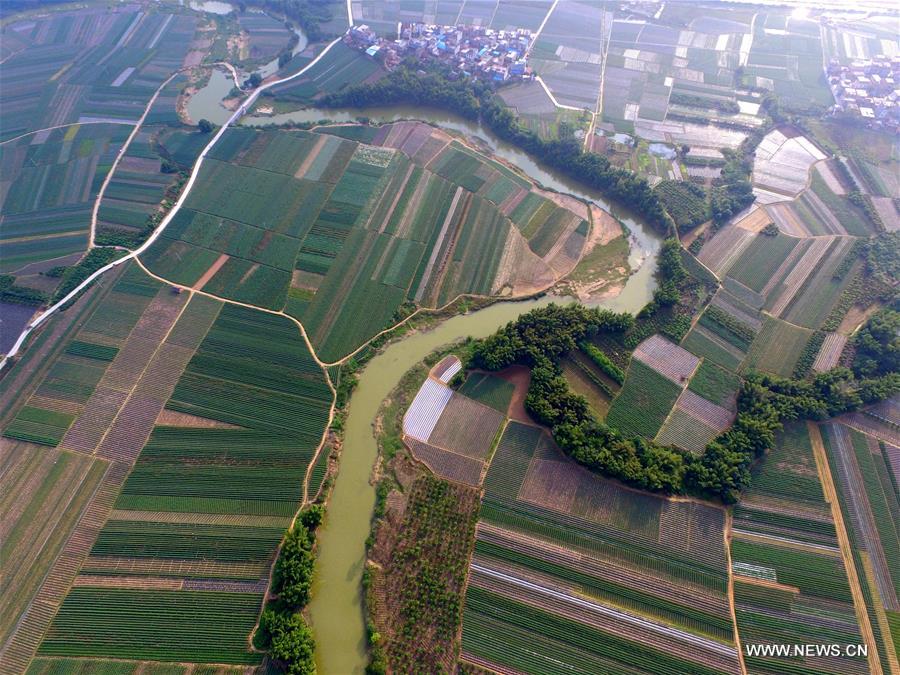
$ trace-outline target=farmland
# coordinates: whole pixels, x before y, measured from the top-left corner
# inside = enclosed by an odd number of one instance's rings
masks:
[[[549,89],[560,104],[578,109],[596,110],[599,99],[604,47],[612,22],[610,13],[591,4],[569,0],[555,6],[531,51],[531,61]]]
[[[77,421],[80,426],[82,417],[96,415],[98,401],[117,398],[110,381],[115,379],[116,368],[107,376],[120,351],[124,350],[131,333],[159,290],[161,285],[131,267],[114,286],[102,304],[95,309],[59,358],[55,360],[42,381],[11,423],[2,432],[7,437],[52,446],[62,444],[72,450],[84,450],[91,454],[95,445],[85,439],[85,443],[73,443],[71,435],[67,436],[70,426]]]
[[[406,499],[399,536],[394,539],[379,537],[369,557],[378,565],[371,567],[370,610],[376,618],[376,627],[381,637],[378,649],[388,667],[401,673],[425,667],[429,672],[452,669],[458,657],[458,634],[461,611],[460,602],[467,574],[467,562],[470,557],[479,502],[477,490],[425,475],[417,478],[410,487]]]
[[[311,103],[325,94],[337,92],[352,84],[375,81],[386,73],[377,62],[366,57],[350,47],[342,43],[335,46],[324,59],[300,77],[275,87],[271,91],[280,98],[290,103]]]
[[[700,362],[694,355],[656,335],[642,342],[635,350],[624,384],[610,408],[606,419],[607,423],[627,435],[641,435],[647,438],[653,438],[665,421],[671,409]]]
[[[134,464],[69,593],[39,650],[42,654],[224,663],[257,663],[260,657],[246,651],[246,638],[255,623],[275,549],[303,497],[303,480],[307,466],[320,442],[332,396],[318,366],[311,359],[294,324],[287,319],[195,297],[164,342],[171,354],[182,354],[168,398],[151,405],[149,440],[135,451]],[[113,447],[116,460],[128,457],[122,437]],[[168,424],[152,426],[166,405]],[[125,626],[119,640],[111,641],[110,629]],[[73,642],[71,634],[86,635],[90,636]],[[164,616],[165,622],[147,619]]]
[[[171,131],[161,126],[144,126],[132,141],[105,191],[98,213],[96,241],[101,244],[118,244],[123,243],[133,246],[148,234],[159,220],[159,207],[180,178],[173,170],[192,164],[200,148],[191,153],[183,139],[192,136],[204,139],[203,135],[197,132]],[[170,153],[166,146],[168,137],[173,139],[173,149],[177,148],[177,153]],[[178,160],[168,160],[174,154],[178,155]]]
[[[857,620],[830,507],[825,496],[807,426],[801,422],[785,426],[770,453],[755,470],[753,486],[735,511],[731,552],[735,583],[735,598],[738,629],[744,643],[777,643],[783,639],[846,640],[862,644],[863,638]],[[815,667],[823,672],[868,672],[866,660],[857,658],[817,660]],[[764,671],[783,667],[784,661],[760,656],[746,656],[748,668]],[[811,667],[811,661],[805,660],[798,667]]]
[[[503,428],[513,386],[491,375],[477,374],[468,378],[466,385],[458,393],[431,377],[427,378],[420,388],[404,416],[402,427],[404,441],[410,449],[413,457],[424,464],[440,477],[473,486],[480,485],[486,460],[498,433]],[[430,375],[437,377],[437,365]],[[469,398],[468,393],[483,399]]]
[[[564,458],[541,429],[516,422],[509,422],[488,471],[463,615],[462,660],[495,668],[514,668],[531,672],[560,672],[576,667],[605,671],[636,663],[648,672],[671,672],[671,668],[696,672],[734,671],[738,668],[724,591],[727,575],[724,565],[723,512],[711,507],[672,502],[625,490]],[[677,547],[669,527],[682,533]]]
[[[46,629],[40,653],[46,655],[248,664],[260,659],[246,650],[246,640],[256,620],[275,549],[304,496],[303,480],[328,418],[332,393],[291,320],[230,306],[208,298],[174,293],[131,265],[89,310],[4,429],[4,461],[25,499],[2,505],[11,528],[4,557],[21,559],[16,592],[3,594],[10,623],[3,625],[10,663],[28,662]],[[58,614],[35,611],[30,599],[61,608]]]
[[[49,269],[81,254],[87,247],[91,213],[94,201],[118,151],[130,132],[130,126],[118,124],[90,124],[43,132],[3,145],[0,151],[0,163],[4,177],[10,184],[1,201],[4,215],[4,228],[0,240],[1,272],[24,273]]]
[[[143,11],[134,6],[121,6],[112,11],[97,9],[51,13],[37,20],[15,21],[4,27],[4,38],[14,39],[22,47],[5,61],[0,86],[6,92],[0,110],[4,123],[0,141],[43,128],[79,122],[112,121],[136,121],[142,114],[147,101],[162,82],[183,65],[197,25],[197,18],[187,14],[169,14],[163,11]]]
[[[897,666],[896,645],[896,632],[890,628],[890,617],[898,613],[898,593],[900,589],[898,570],[897,498],[897,488],[890,478],[890,471],[896,463],[896,452],[889,454],[883,441],[837,422],[831,422],[821,426],[824,444],[840,507],[853,551],[853,562],[862,587],[865,607],[877,649],[877,657],[886,671]],[[896,415],[889,413],[887,419],[896,421]]]
[[[303,132],[260,132],[248,129],[229,130],[203,166],[198,185],[159,242],[144,255],[145,262],[155,273],[212,294],[288,313],[302,321],[322,359],[339,359],[394,321],[410,305],[441,307],[461,294],[491,295],[503,291],[519,294],[548,286],[577,264],[589,230],[587,207],[574,200],[560,207],[519,175],[452,140],[448,135],[418,123],[400,123],[380,128],[369,146],[332,135]]]
[[[609,410],[606,420],[609,425],[628,435],[639,435],[649,438],[655,437],[681,392],[681,387],[673,383],[642,362],[633,360],[629,368],[625,383]]]
[[[537,0],[533,2],[518,0],[443,0],[436,2],[429,0],[360,0],[354,4],[354,22],[368,25],[379,32],[389,34],[396,31],[397,22],[420,22],[453,25],[464,23],[490,27],[496,29],[526,28],[533,31],[537,29],[552,4],[550,0]]]

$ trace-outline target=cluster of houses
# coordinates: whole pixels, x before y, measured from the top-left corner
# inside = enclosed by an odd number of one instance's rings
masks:
[[[848,66],[832,61],[826,69],[829,85],[835,100],[835,110],[847,114],[856,115],[868,121],[873,126],[888,128],[900,131],[900,56],[888,57],[881,56],[871,59],[854,61]]]
[[[526,29],[508,30],[498,30],[472,25],[442,26],[420,23],[400,23],[396,39],[382,38],[366,25],[360,25],[350,28],[343,39],[349,46],[365,51],[367,55],[380,61],[389,69],[395,67],[405,57],[433,58],[450,64],[461,74],[499,82],[531,79],[534,75],[527,63],[527,56],[532,40],[532,32]]]

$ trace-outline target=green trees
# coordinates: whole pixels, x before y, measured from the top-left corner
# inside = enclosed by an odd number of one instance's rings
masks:
[[[214,125],[208,120],[204,118],[198,121],[198,127],[200,132],[206,134],[210,133],[214,129]]]
[[[309,675],[316,672],[314,657],[314,640],[310,629],[300,614],[281,613],[267,608],[261,616],[260,625],[260,631],[266,635],[269,646],[269,652],[272,658],[284,665],[286,672],[295,675]]]
[[[900,376],[897,372],[899,312],[875,316],[861,338],[867,356],[878,367],[861,369],[859,374],[870,379],[856,379],[853,372],[841,367],[818,375],[810,381],[794,380],[749,372],[738,395],[738,414],[734,425],[714,440],[700,457],[638,437],[627,437],[596,419],[584,398],[572,392],[558,364],[561,357],[591,336],[602,332],[623,335],[636,326],[632,316],[575,305],[564,307],[552,305],[529,312],[473,346],[472,366],[495,371],[516,363],[531,367],[531,382],[524,406],[535,421],[548,426],[561,449],[586,467],[639,488],[668,494],[683,493],[734,503],[749,483],[751,464],[773,446],[774,438],[783,421],[803,419],[821,420],[847,412],[900,392]],[[670,245],[660,257],[660,269],[672,280],[687,274]]]
[[[882,375],[900,369],[900,312],[890,308],[886,308],[874,314],[852,339],[856,351],[853,363],[853,369],[857,376],[866,377]]]
[[[262,614],[254,642],[257,647],[265,649],[273,659],[290,675],[310,675],[316,672],[314,658],[314,641],[312,633],[300,612],[308,602],[314,564],[315,531],[323,518],[324,508],[317,503],[303,511],[292,529],[286,533],[275,567],[271,592],[273,597]]]
[[[414,105],[436,106],[454,112],[467,119],[483,123],[502,139],[514,144],[554,168],[628,206],[640,214],[659,231],[669,233],[675,224],[645,179],[629,171],[613,166],[606,157],[583,151],[580,142],[572,136],[544,140],[535,132],[520,125],[514,113],[496,97],[490,84],[469,78],[462,78],[448,66],[434,62],[423,62],[410,58],[385,77],[371,84],[356,85],[323,97],[318,103],[325,107],[366,107],[404,103]]]

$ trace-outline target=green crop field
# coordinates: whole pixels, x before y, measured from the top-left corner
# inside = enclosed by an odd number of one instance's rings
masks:
[[[890,606],[899,588],[897,571],[898,547],[896,499],[897,489],[890,477],[886,461],[886,444],[842,424],[831,422],[820,426],[829,464],[853,555],[853,561],[860,584],[879,659],[884,669],[889,669],[890,627],[878,618],[882,607]],[[856,514],[862,509],[872,515],[868,522],[860,522]],[[860,555],[863,549],[866,553],[866,560]]]
[[[829,508],[819,479],[807,428],[804,423],[792,423],[777,435],[775,444],[761,463],[754,468],[751,487],[742,501],[734,510],[734,527],[742,531],[785,538],[790,540],[832,547],[837,547],[836,534]]]
[[[77,419],[132,329],[162,285],[132,266],[122,276],[102,302],[91,311],[80,330],[71,336],[62,353],[50,365],[34,393],[2,432],[5,437],[51,446],[58,445],[73,422]]]
[[[170,422],[155,427],[115,500],[114,511],[95,539],[81,574],[145,579],[135,587],[91,588],[77,586],[70,590],[42,646],[41,654],[54,655],[246,664],[258,663],[260,656],[247,651],[247,638],[256,621],[266,581],[281,537],[304,498],[304,479],[314,452],[321,441],[333,397],[322,372],[309,353],[297,327],[290,319],[195,296],[166,339],[170,346],[198,345],[166,404]],[[179,589],[153,587],[159,577],[184,586]]]
[[[198,24],[197,17],[186,13],[171,14],[164,11],[144,12],[132,5],[108,13],[105,8],[86,9],[76,12],[52,12],[35,19],[14,21],[9,24],[9,34],[15,35],[23,47],[5,59],[0,84],[5,93],[0,109],[4,122],[0,140],[6,140],[36,129],[82,121],[111,120],[138,120],[153,93],[166,78],[181,67]]]
[[[494,375],[483,373],[472,373],[458,391],[462,394],[487,405],[505,414],[515,389],[513,384]]]
[[[9,185],[3,201],[4,225],[0,240],[0,272],[13,273],[29,264],[40,263],[84,251],[87,247],[90,212],[95,198],[116,154],[130,131],[128,126],[113,124],[92,124],[49,131],[43,143],[34,143],[31,136],[5,145],[0,150],[0,162]],[[45,270],[57,263],[46,263]]]
[[[732,407],[734,403],[734,398],[740,386],[740,379],[732,373],[716,365],[713,361],[704,359],[689,382],[688,389],[708,400],[724,407]]]
[[[262,595],[218,592],[75,588],[70,592],[53,622],[39,650],[40,655],[103,657],[128,659],[212,663],[258,664],[262,656],[247,651],[247,638],[257,619]]]
[[[790,376],[812,332],[773,317],[766,317],[761,330],[752,344],[742,368],[746,370],[752,368],[772,373],[786,377]]]
[[[606,423],[627,436],[636,435],[653,438],[659,430],[672,408],[682,388],[638,360],[632,360],[623,387],[613,402],[606,417]]]
[[[747,248],[729,270],[728,275],[755,291],[760,292],[769,281],[800,240],[782,233],[774,237],[762,234],[758,234]]]
[[[439,134],[435,151],[445,147],[431,170],[422,168],[433,156],[406,155],[404,146],[394,149],[390,124],[368,139],[382,147],[306,131],[262,131],[244,128],[229,129],[207,158],[194,189],[161,238],[143,255],[143,261],[158,275],[221,297],[286,312],[302,321],[322,359],[330,361],[343,357],[395,321],[405,302],[427,307],[442,306],[462,294],[490,295],[498,291],[500,277],[515,286],[517,274],[528,280],[531,269],[500,270],[500,262],[509,247],[519,244],[510,235],[511,223],[498,206],[514,191],[532,188],[520,175]],[[576,214],[534,193],[525,196],[547,216],[535,229],[532,246],[547,254],[565,236],[567,246],[553,256],[576,256],[588,231]],[[411,124],[418,140],[435,133],[430,126]],[[549,260],[528,263],[549,268]]]
[[[661,636],[645,638],[632,649],[608,627],[623,626],[636,618],[678,628],[701,638],[696,660],[679,663],[686,673],[705,666],[728,669],[737,654],[703,656],[731,641],[732,629],[725,592],[727,580],[722,533],[724,512],[710,507],[678,503],[621,488],[563,457],[539,428],[511,421],[504,431],[484,482],[484,495],[463,618],[463,656],[529,672],[565,672],[578,667],[596,668],[600,672],[615,671],[637,659],[652,672],[664,672],[676,664],[662,655],[668,650]],[[571,618],[593,612],[570,603],[586,601],[626,612],[609,626]],[[547,603],[541,589],[517,583],[516,579],[539,580],[539,586],[560,593],[546,609],[536,612],[530,608]],[[687,544],[671,527],[676,520],[700,537]],[[554,658],[551,663],[532,648],[544,644]],[[492,636],[503,634],[503,649],[498,649]],[[507,576],[499,583],[494,570]],[[564,548],[577,554],[559,554]]]
[[[287,101],[301,103],[310,103],[323,94],[337,92],[350,85],[376,79],[385,72],[377,61],[342,43],[340,43],[331,48],[324,58],[302,76],[291,81],[273,88],[272,92],[278,97]],[[346,30],[346,22],[340,30]]]
[[[751,486],[734,512],[731,552],[735,580],[734,591],[738,629],[743,641],[777,643],[786,640],[862,643],[829,504],[820,482],[807,424],[794,421],[777,434],[774,446],[754,469]],[[843,658],[816,661],[815,667],[825,673],[868,672],[864,661],[848,661]],[[747,665],[764,672],[775,669],[780,671],[785,660],[758,656],[747,657]],[[782,588],[752,584],[752,577],[778,582]],[[801,659],[795,666],[801,670],[812,667],[812,663]]]

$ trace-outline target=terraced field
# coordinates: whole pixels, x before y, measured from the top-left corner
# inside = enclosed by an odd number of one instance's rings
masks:
[[[414,306],[440,307],[462,294],[491,295],[503,291],[519,294],[548,286],[576,265],[589,232],[587,207],[574,199],[555,204],[519,175],[453,141],[447,134],[419,123],[400,123],[380,128],[367,144],[319,133],[230,129],[208,156],[195,189],[164,234],[142,259],[156,274],[215,295],[289,313],[303,322],[321,358],[331,361],[343,357]]]
[[[462,659],[493,669],[515,669],[527,672],[567,672],[577,668],[603,673],[637,663],[646,672],[738,672],[725,591],[726,575],[722,532],[724,512],[713,507],[674,502],[626,490],[593,474],[562,456],[541,429],[511,421],[504,432],[488,472],[463,616]]]
[[[606,423],[626,435],[639,435],[649,438],[655,437],[682,391],[683,385],[678,385],[635,358],[630,364],[625,383],[610,408],[606,418]]]

